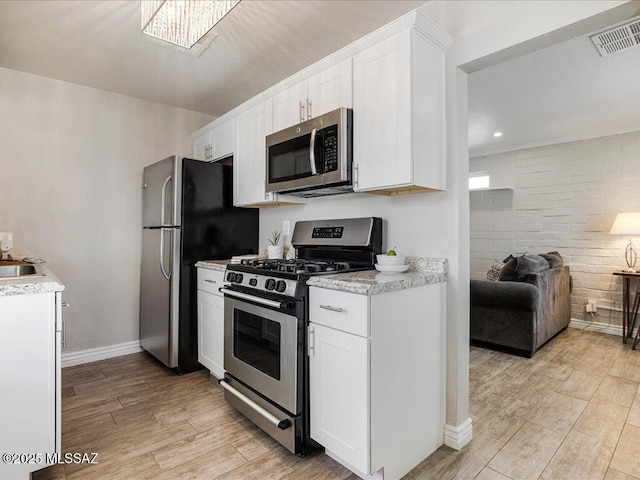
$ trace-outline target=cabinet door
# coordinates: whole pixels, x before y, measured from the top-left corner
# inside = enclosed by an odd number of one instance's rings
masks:
[[[0,316],[5,331],[0,337],[0,377],[2,381],[2,407],[0,411],[0,423],[2,431],[0,438],[0,452],[5,453],[39,453],[43,455],[56,451],[56,333],[55,300],[54,293],[16,295],[0,297]],[[0,463],[0,479],[29,478],[29,472],[42,468],[48,464],[10,464]]]
[[[403,31],[363,51],[354,57],[354,162],[357,166],[354,189],[360,191],[405,185],[412,183],[411,113],[410,50],[410,31]]]
[[[234,205],[239,206],[248,205],[265,202],[266,154],[266,144],[265,139],[267,132],[271,132],[272,120],[271,99],[254,107],[240,114],[237,120],[236,135],[236,146],[234,160]]]
[[[223,326],[224,316],[224,300],[222,296],[216,295],[202,291],[198,291],[198,361],[204,366],[209,369],[211,373],[220,379],[224,374],[223,362],[224,354],[224,330]]]
[[[281,92],[273,97],[273,131],[276,132],[297,124],[307,119],[305,112],[307,96],[307,82],[303,81]]]
[[[328,68],[308,79],[308,89],[307,118],[312,118],[342,107],[352,108],[353,104],[352,59],[348,59]]]
[[[212,141],[212,149],[211,160],[216,160],[233,155],[235,143],[234,140],[234,130],[235,122],[234,120],[230,120],[221,125],[217,126],[211,133]]]
[[[198,160],[207,161],[211,160],[211,151],[212,147],[211,136],[211,132],[209,131],[197,137],[193,141],[193,158]]]
[[[333,453],[362,472],[369,474],[369,339],[350,334],[312,323],[309,330],[310,400],[310,434],[313,439]]]

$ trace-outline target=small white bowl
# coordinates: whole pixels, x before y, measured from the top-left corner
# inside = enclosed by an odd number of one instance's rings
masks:
[[[406,258],[405,256],[401,256],[395,255],[396,256],[391,256],[384,254],[377,254],[377,263],[380,265],[401,265],[405,264]]]
[[[380,272],[389,274],[394,273],[404,273],[410,268],[410,264],[392,265],[381,265],[376,263],[374,266]]]

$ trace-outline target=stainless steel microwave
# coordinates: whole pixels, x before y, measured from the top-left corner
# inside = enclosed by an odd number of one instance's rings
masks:
[[[266,192],[276,192],[292,194],[304,197],[309,197],[352,192],[352,109],[341,108],[272,134],[266,137]]]

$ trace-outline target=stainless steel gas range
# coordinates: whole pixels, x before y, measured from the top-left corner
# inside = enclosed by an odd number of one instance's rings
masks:
[[[224,366],[226,373],[220,384],[225,390],[226,400],[293,453],[304,455],[314,444],[309,435],[309,390],[307,344],[308,306],[308,290],[306,283],[310,276],[372,269],[375,262],[375,255],[381,251],[382,233],[382,219],[373,217],[351,219],[296,222],[291,243],[296,248],[297,258],[290,260],[252,260],[228,266],[225,275],[228,285],[220,290],[224,293]]]

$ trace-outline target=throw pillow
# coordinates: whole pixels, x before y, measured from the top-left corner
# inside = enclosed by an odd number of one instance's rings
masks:
[[[517,258],[510,255],[509,257],[505,258],[505,264],[501,271],[498,279],[499,281],[512,280],[515,274],[515,270],[517,265]]]
[[[499,277],[500,277],[500,273],[505,264],[500,261],[496,261],[490,268],[487,273],[486,278],[487,280],[492,281],[498,281]]]
[[[546,254],[541,254],[539,255],[546,259],[549,265],[549,268],[556,268],[562,266],[564,262],[562,257],[557,251],[553,251]]]
[[[502,281],[525,281],[528,275],[541,272],[549,268],[549,264],[546,259],[539,255],[523,255],[508,261],[501,273],[499,280]]]

